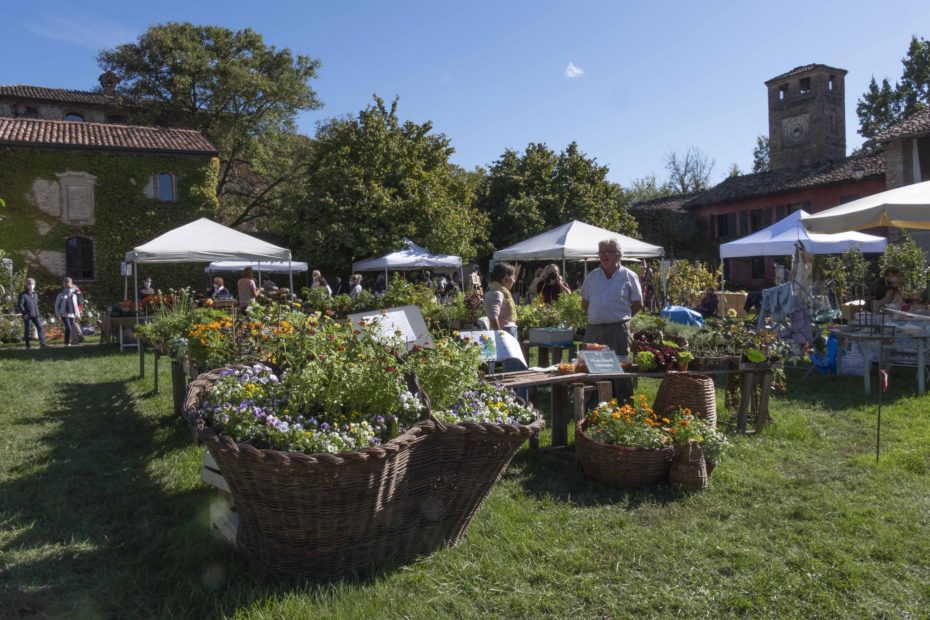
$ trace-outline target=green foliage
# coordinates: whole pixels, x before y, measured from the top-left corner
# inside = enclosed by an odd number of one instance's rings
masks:
[[[134,109],[136,120],[160,126],[180,126],[198,130],[218,149],[223,163],[216,190],[233,226],[254,219],[282,206],[290,194],[291,184],[300,182],[298,172],[300,155],[306,149],[307,140],[296,134],[295,123],[298,112],[320,108],[320,102],[308,82],[316,77],[320,61],[266,44],[261,35],[248,28],[236,32],[223,27],[172,22],[149,27],[135,42],[100,52],[98,62],[102,69],[112,71],[120,76],[119,93],[142,105]]]
[[[486,249],[486,217],[473,208],[472,179],[448,163],[453,150],[445,135],[432,133],[432,123],[402,122],[398,116],[396,99],[388,108],[382,99],[375,97],[374,102],[356,116],[333,119],[319,126],[302,178],[303,193],[282,209],[274,221],[279,233],[288,240],[289,246],[307,256],[313,265],[336,272],[355,260],[397,250],[405,236],[435,252],[455,254],[467,259]]]
[[[765,172],[769,170],[770,160],[770,149],[768,136],[764,135],[759,135],[756,139],[756,144],[753,150],[753,164],[752,173]]]
[[[581,294],[576,291],[571,293],[563,293],[551,304],[545,304],[541,297],[537,297],[533,302],[519,306],[517,312],[519,329],[521,338],[527,338],[529,328],[562,327],[584,328],[587,324],[587,313],[581,309]]]
[[[689,307],[693,304],[696,297],[701,296],[707,287],[716,287],[719,282],[720,270],[712,271],[701,262],[685,260],[677,260],[672,263],[669,271],[667,283],[667,296],[672,303]]]
[[[904,294],[913,293],[922,294],[927,287],[930,274],[927,263],[928,259],[926,252],[904,231],[901,240],[895,243],[889,244],[881,258],[879,270],[882,274],[889,267],[897,267],[901,273],[899,284]]]
[[[530,143],[522,155],[508,148],[491,166],[476,203],[479,210],[489,218],[491,225],[491,241],[496,248],[507,246],[573,220],[578,220],[634,237],[637,235],[636,222],[627,212],[622,191],[619,186],[607,180],[608,167],[597,164],[596,159],[587,157],[573,141],[558,155],[542,143]]]
[[[6,148],[0,150],[0,185],[8,195],[8,216],[0,230],[0,246],[7,250],[17,263],[26,264],[30,276],[37,278],[37,289],[50,282],[60,283],[60,276],[50,272],[39,263],[37,253],[41,251],[64,252],[65,238],[73,235],[86,236],[94,239],[94,255],[97,277],[94,282],[77,281],[82,290],[101,300],[114,301],[123,298],[123,280],[119,273],[119,265],[127,251],[169,230],[199,217],[213,217],[217,204],[215,190],[219,163],[216,159],[166,156],[67,152]],[[67,227],[59,219],[40,210],[32,202],[32,184],[37,179],[57,180],[55,174],[69,170],[85,171],[95,176],[95,226]],[[203,278],[202,270],[192,265],[176,266],[144,266],[145,272],[154,275],[156,286],[197,282]],[[167,171],[175,175],[177,190],[176,202],[164,203],[145,196],[142,191],[154,173]]]
[[[858,248],[853,248],[840,255],[823,255],[816,257],[815,264],[825,280],[833,280],[833,285],[840,303],[844,303],[854,296],[866,294],[875,276],[870,264],[864,257]]]
[[[188,288],[184,288],[170,292],[171,301],[169,304],[164,296],[154,303],[154,316],[152,320],[136,327],[133,332],[145,342],[152,346],[164,351],[177,346],[178,340],[187,338],[194,321],[196,306],[193,292]]]
[[[882,79],[880,88],[874,76],[871,80],[867,92],[858,100],[856,108],[860,123],[859,133],[866,138],[873,137],[881,131],[930,105],[930,41],[912,35],[906,56],[901,60],[903,68],[901,79],[892,86],[887,78]]]

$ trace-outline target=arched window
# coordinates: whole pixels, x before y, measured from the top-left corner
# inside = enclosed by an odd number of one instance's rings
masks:
[[[93,240],[85,237],[71,237],[66,240],[66,249],[65,253],[66,263],[66,274],[73,278],[81,280],[94,280]]]
[[[165,202],[173,202],[175,198],[174,183],[174,177],[172,174],[163,172],[157,175],[157,200]]]
[[[84,118],[81,114],[74,112],[69,112],[64,115],[64,120],[68,121],[79,122],[84,122]]]

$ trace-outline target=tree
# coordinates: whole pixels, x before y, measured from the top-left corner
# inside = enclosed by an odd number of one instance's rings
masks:
[[[401,122],[397,114],[397,99],[388,108],[378,96],[356,116],[332,119],[318,128],[298,185],[302,190],[274,219],[275,227],[291,246],[324,270],[346,272],[353,261],[399,249],[403,236],[435,252],[456,254],[468,259],[487,249],[487,219],[473,207],[475,179],[448,162],[453,151],[445,135],[432,133],[432,123]]]
[[[930,105],[930,41],[914,36],[910,42],[906,56],[902,60],[903,69],[901,78],[893,88],[887,78],[883,79],[880,87],[873,76],[866,93],[857,102],[857,112],[860,122],[859,133],[867,138],[873,137],[891,125]]]
[[[488,216],[491,226],[491,240],[495,248],[502,248],[570,221],[578,220],[624,234],[636,235],[636,223],[627,210],[624,195],[620,186],[607,180],[608,168],[597,164],[596,159],[587,157],[573,141],[558,155],[544,144],[530,143],[522,154],[508,148],[491,166],[476,203],[479,210]]]
[[[733,162],[729,168],[727,176],[730,177],[737,177],[743,174],[738,164]]]
[[[887,79],[883,79],[881,87],[879,87],[873,75],[867,91],[857,103],[856,109],[860,122],[859,134],[867,138],[872,137],[896,122],[901,118],[901,112],[900,99],[895,89],[892,89]]]
[[[625,191],[628,203],[634,205],[638,203],[674,195],[672,188],[667,183],[659,185],[655,174],[650,174],[638,179],[634,179]]]
[[[686,194],[706,190],[709,186],[710,174],[715,164],[715,160],[707,158],[701,150],[695,147],[690,147],[682,157],[673,151],[666,157],[666,169],[669,174],[669,184],[676,193]]]
[[[221,167],[217,192],[228,221],[235,226],[262,216],[279,206],[287,184],[294,179],[307,146],[306,140],[296,136],[295,121],[297,112],[319,108],[320,102],[308,82],[316,77],[320,61],[265,44],[261,35],[249,29],[234,31],[221,27],[172,22],[151,27],[135,42],[100,52],[97,62],[103,70],[112,71],[122,78],[117,92],[129,100],[137,120],[157,125],[189,128],[199,130],[220,151]]]
[[[755,173],[765,172],[769,170],[770,160],[770,153],[769,140],[768,136],[758,135],[756,139],[756,145],[753,151],[753,165],[752,172]]]

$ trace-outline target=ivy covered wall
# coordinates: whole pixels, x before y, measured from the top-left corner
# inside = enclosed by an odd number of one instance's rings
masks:
[[[17,269],[25,266],[40,286],[59,283],[63,273],[54,273],[40,258],[65,251],[65,240],[74,235],[94,240],[94,281],[77,280],[83,291],[99,303],[115,303],[122,299],[124,286],[119,266],[127,251],[163,233],[200,217],[214,217],[217,205],[215,190],[219,171],[219,159],[203,156],[178,156],[123,152],[116,153],[9,147],[1,147],[0,152],[0,194],[6,202],[5,219],[0,225],[0,247],[12,256]],[[86,172],[94,177],[94,225],[73,226],[39,208],[32,188],[36,180],[58,181],[56,174],[68,172]],[[201,265],[143,266],[142,271],[154,275],[156,289],[188,285],[199,287],[205,282]],[[175,176],[175,202],[162,202],[146,196],[145,189],[155,174],[169,172]]]

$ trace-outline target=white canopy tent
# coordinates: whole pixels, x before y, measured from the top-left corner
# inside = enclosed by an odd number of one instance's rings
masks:
[[[149,242],[126,253],[125,262],[134,264],[149,263],[174,263],[207,262],[230,260],[249,261],[282,261],[291,264],[291,250],[274,245],[222,225],[205,218],[204,217],[163,234]],[[138,269],[133,268],[135,283],[138,291]],[[292,271],[290,271],[290,287],[293,291],[293,280]]]
[[[888,242],[885,238],[856,232],[849,232],[834,234],[810,233],[805,228],[806,220],[813,216],[802,210],[798,210],[772,225],[764,229],[737,240],[722,244],[719,250],[721,260],[728,258],[768,256],[785,256],[794,255],[797,243],[801,243],[806,251],[815,254],[841,253],[857,247],[864,253],[880,253],[885,251]]]
[[[380,257],[361,260],[353,263],[353,272],[368,271],[384,271],[386,283],[388,271],[407,271],[430,268],[447,269],[458,269],[462,278],[462,259],[458,256],[432,253],[404,237],[403,242],[403,249]]]
[[[604,229],[575,220],[568,223],[530,238],[507,248],[494,252],[493,257],[495,261],[566,260],[576,260],[597,259],[598,243],[604,239],[615,238],[619,241],[624,258],[643,258],[662,257],[665,249]]]
[[[886,226],[914,229],[930,229],[930,180],[897,188],[862,198],[815,214],[804,220],[805,227],[810,231],[828,233]]]
[[[307,262],[294,261],[289,263],[284,261],[219,261],[210,263],[203,271],[208,274],[219,273],[237,272],[242,270],[246,267],[251,266],[259,272],[278,273],[302,273],[308,271],[309,267]]]

